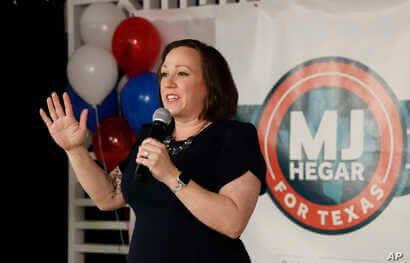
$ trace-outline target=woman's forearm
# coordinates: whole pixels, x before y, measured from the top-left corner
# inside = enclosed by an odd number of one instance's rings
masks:
[[[87,149],[83,146],[79,146],[66,152],[77,178],[83,188],[95,203],[99,209],[103,210],[107,210],[107,203],[109,203],[110,199],[114,197],[115,191],[112,181],[105,172],[104,170],[99,167],[91,157]]]
[[[233,239],[238,238],[247,224],[248,219],[240,210],[233,200],[226,196],[206,190],[192,180],[191,180],[187,186],[180,191],[176,192],[176,196],[197,219],[209,227]],[[168,182],[164,183],[171,188],[175,186],[175,179],[173,179]]]

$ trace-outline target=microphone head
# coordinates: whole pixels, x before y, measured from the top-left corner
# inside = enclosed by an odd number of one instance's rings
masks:
[[[170,112],[165,108],[158,108],[153,114],[153,119],[152,117],[153,122],[158,121],[163,123],[167,126],[169,126],[172,121],[172,116]]]

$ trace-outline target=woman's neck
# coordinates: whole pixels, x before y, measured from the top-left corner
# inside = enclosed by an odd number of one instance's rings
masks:
[[[178,141],[187,139],[188,138],[192,136],[194,136],[201,132],[204,128],[210,124],[210,122],[206,120],[202,119],[192,119],[194,120],[184,121],[175,120],[175,127],[173,135],[173,138]]]

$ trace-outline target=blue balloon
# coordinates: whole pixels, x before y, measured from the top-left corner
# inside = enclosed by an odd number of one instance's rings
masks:
[[[127,121],[135,133],[139,134],[142,124],[152,123],[152,115],[157,108],[161,107],[159,87],[156,75],[151,72],[144,72],[129,79],[120,93],[120,101],[122,113],[124,117]]]
[[[76,93],[71,86],[67,86],[66,90],[70,98],[73,107],[73,111],[75,116],[78,121],[81,113],[84,109],[88,109],[87,128],[92,132],[97,128],[102,121],[108,117],[118,115],[118,100],[115,88],[106,98],[105,98],[101,104],[97,106],[98,114],[98,121],[97,119],[96,110]]]

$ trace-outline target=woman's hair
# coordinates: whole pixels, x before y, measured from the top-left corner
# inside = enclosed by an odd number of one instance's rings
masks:
[[[197,40],[189,39],[184,39],[169,43],[165,48],[161,56],[161,61],[158,68],[157,73],[158,80],[161,81],[161,68],[168,53],[173,49],[179,47],[188,47],[197,50],[200,55],[202,63],[202,71],[203,77],[207,91],[207,95],[204,102],[204,108],[200,115],[201,118],[211,121],[233,118],[236,113],[238,101],[238,92],[236,87],[227,62],[218,50]]]

